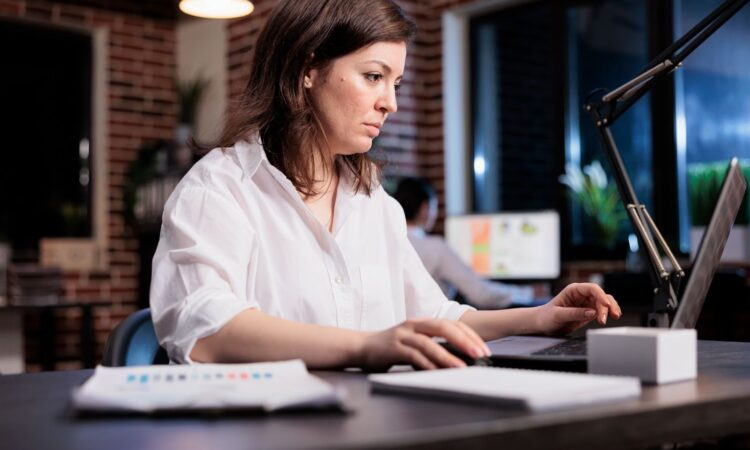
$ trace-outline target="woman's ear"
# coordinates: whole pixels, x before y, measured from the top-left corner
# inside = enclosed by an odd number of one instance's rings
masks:
[[[303,80],[303,85],[307,90],[313,87],[317,81],[319,76],[319,70],[311,68],[306,73]]]
[[[308,64],[308,68],[305,74],[303,82],[304,87],[308,89],[312,88],[313,85],[318,76],[318,70],[313,68],[309,66],[309,62],[310,63],[314,57],[314,53],[311,53],[309,57],[307,62]]]

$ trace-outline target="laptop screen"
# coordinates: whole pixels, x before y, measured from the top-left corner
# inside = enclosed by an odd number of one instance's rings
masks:
[[[708,226],[705,232],[693,263],[690,277],[686,286],[678,309],[671,326],[673,328],[695,328],[708,290],[722,254],[732,226],[743,200],[747,184],[741,170],[737,159],[733,158],[730,162],[721,190]]]

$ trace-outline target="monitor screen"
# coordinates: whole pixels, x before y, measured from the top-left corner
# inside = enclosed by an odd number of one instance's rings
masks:
[[[495,279],[554,279],[560,275],[560,238],[559,215],[554,211],[536,211],[534,212],[508,212],[489,214],[451,216],[446,219],[446,242],[459,256],[465,262],[483,277]]]

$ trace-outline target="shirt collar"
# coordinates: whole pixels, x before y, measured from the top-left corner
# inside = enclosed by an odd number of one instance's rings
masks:
[[[268,160],[260,138],[257,133],[235,143],[235,153],[239,164],[247,178],[253,177],[261,165],[265,164],[272,175],[292,197],[301,202],[297,192],[290,180],[280,171],[271,164]],[[353,176],[347,171],[343,171],[339,183],[335,209],[334,226],[333,234],[336,235],[339,230],[355,207],[356,202],[361,200],[364,194],[355,190]]]
[[[239,164],[243,171],[245,176],[249,178],[253,176],[263,161],[268,161],[260,138],[257,133],[251,135],[244,139],[239,141],[235,145],[235,152],[237,156]]]

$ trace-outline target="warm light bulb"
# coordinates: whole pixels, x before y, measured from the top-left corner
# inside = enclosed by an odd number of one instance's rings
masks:
[[[224,19],[240,17],[250,14],[253,10],[254,6],[250,1],[244,0],[181,0],[179,4],[180,10],[187,14],[199,17],[217,19]]]

